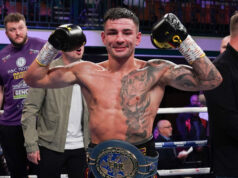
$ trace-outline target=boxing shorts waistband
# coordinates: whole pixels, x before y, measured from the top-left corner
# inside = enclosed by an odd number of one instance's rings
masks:
[[[124,141],[118,140],[110,140],[101,143],[97,145],[92,143],[89,144],[88,152],[89,156],[89,162],[88,162],[90,170],[91,170],[96,178],[105,177],[111,178],[116,177],[129,177],[142,178],[151,177],[157,173],[158,154],[155,150],[154,154],[152,154],[156,156],[148,156],[143,150],[143,148],[148,149],[146,148],[153,147],[154,141],[152,140],[142,144],[136,146]]]

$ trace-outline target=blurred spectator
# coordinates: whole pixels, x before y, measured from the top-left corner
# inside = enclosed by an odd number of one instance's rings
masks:
[[[206,130],[206,137],[210,136],[209,135],[209,128],[208,124],[209,126],[208,117],[208,112],[201,112],[200,111],[199,116],[201,120],[202,124]],[[200,107],[206,107],[206,99],[202,91],[201,93],[200,91],[199,96]]]
[[[9,173],[5,158],[3,154],[2,148],[0,146],[0,176],[3,175],[9,175]]]
[[[181,113],[183,114],[179,114],[178,118],[176,120],[177,127],[180,134],[180,139],[183,141],[198,140],[202,140],[207,139],[207,122],[205,119],[205,115],[202,115],[204,118],[199,117],[200,113]],[[190,166],[201,167],[199,166],[207,165],[208,157],[208,148],[206,147],[195,147],[194,151],[188,156],[187,161],[190,162]],[[201,98],[204,98],[200,95],[195,94],[190,97],[190,105],[187,107],[199,107],[201,106],[200,99],[203,105],[206,102]]]
[[[174,169],[178,168],[183,167],[183,163],[185,158],[187,158],[188,155],[184,150],[180,152],[177,154],[176,148],[160,148],[156,150],[159,152],[158,169]],[[156,138],[156,142],[169,142],[174,141],[171,139],[172,135],[172,131],[173,129],[171,123],[167,120],[160,120],[159,122],[158,120],[157,126],[159,133],[159,135],[157,139]],[[178,177],[180,177],[179,175]]]
[[[181,113],[183,114],[179,114],[177,120],[176,118],[176,123],[179,134],[179,138],[182,140],[198,140],[206,138],[206,129],[202,123],[198,113]],[[186,106],[189,107],[199,107],[200,105],[199,99],[197,94],[195,94],[190,97],[190,105]]]
[[[28,17],[29,19],[27,20],[39,20],[40,3],[40,1],[38,0],[29,0],[27,1],[28,3]]]
[[[154,139],[156,140],[158,138],[159,134],[158,128],[157,125],[154,129],[153,134]]]
[[[226,36],[222,39],[220,49],[220,53],[222,53],[226,50],[227,46],[228,42],[229,44],[230,39],[230,35]]]
[[[7,10],[8,11],[6,4],[6,0],[2,0],[2,2],[0,3],[2,7],[0,9],[1,14],[4,18],[7,14]]]
[[[145,8],[146,6],[146,1],[144,0],[123,0],[123,4],[127,6],[135,6],[141,8]]]

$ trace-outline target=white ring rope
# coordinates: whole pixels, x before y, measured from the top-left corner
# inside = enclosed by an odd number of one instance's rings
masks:
[[[204,168],[192,168],[178,169],[162,170],[157,170],[157,171],[160,177],[161,176],[168,176],[183,175],[187,175],[202,174],[209,174],[210,172],[210,167],[206,167]]]
[[[157,112],[157,114],[166,114],[181,113],[194,113],[203,112],[207,112],[207,107],[176,107],[172,108],[159,108]]]
[[[157,171],[159,175],[159,176],[164,177],[162,176],[167,176],[186,175],[205,174],[210,174],[210,167],[205,167],[207,168],[193,168],[177,169],[159,170]],[[187,113],[192,113],[207,112],[207,107],[175,107],[173,108],[159,108],[157,112],[157,114],[168,114]],[[155,145],[156,148],[161,148],[180,147],[200,146],[204,146],[207,145],[207,140],[198,140],[194,141],[190,141],[172,142],[156,142]]]

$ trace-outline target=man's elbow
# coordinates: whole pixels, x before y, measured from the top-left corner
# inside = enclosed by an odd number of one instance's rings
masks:
[[[213,81],[210,89],[214,89],[218,87],[223,81],[223,79],[220,73],[215,77],[214,81]]]
[[[221,84],[223,80],[222,75],[218,72],[216,79],[217,83],[216,87],[217,87]]]
[[[219,72],[219,76],[218,87],[223,81],[223,79],[220,73]]]

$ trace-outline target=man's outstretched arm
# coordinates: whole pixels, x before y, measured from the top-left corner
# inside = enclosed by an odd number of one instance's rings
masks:
[[[24,75],[24,79],[29,86],[34,87],[42,87],[53,88],[64,87],[70,85],[77,79],[72,71],[72,67],[60,67],[49,70],[49,66],[50,62],[54,59],[58,52],[58,50],[66,51],[72,51],[78,48],[86,43],[86,38],[82,30],[79,26],[73,25],[61,25],[51,34],[47,42],[41,50],[27,71]]]
[[[24,75],[24,79],[27,84],[32,87],[43,88],[57,88],[64,87],[68,86],[73,83],[76,79],[75,75],[73,73],[71,68],[61,67],[60,67],[49,69],[48,65],[44,67],[38,64],[35,59],[27,71]]]

